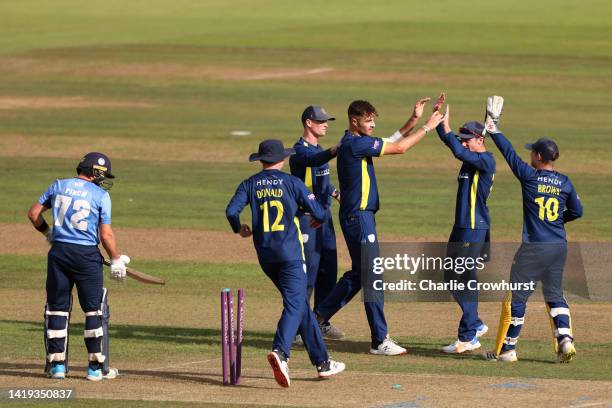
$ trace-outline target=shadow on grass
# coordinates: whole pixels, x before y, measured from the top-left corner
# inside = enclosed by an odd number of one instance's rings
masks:
[[[110,336],[111,340],[140,340],[150,342],[170,343],[179,344],[211,345],[216,346],[221,344],[221,329],[175,327],[173,326],[155,326],[135,325],[113,324],[111,320],[110,331]],[[273,333],[260,331],[247,331],[243,331],[244,341],[244,346],[267,350],[270,349],[273,337]],[[19,330],[32,333],[33,335],[42,337],[42,322],[10,320],[0,320],[0,324],[4,323],[19,326]],[[71,324],[69,329],[71,338],[82,337],[84,327],[82,323]]]
[[[223,386],[220,372],[202,371],[193,372],[185,371],[127,370],[120,370],[120,376],[131,377],[131,376],[157,378],[164,380],[173,380],[190,382],[218,386]],[[44,367],[44,363],[4,363],[0,362],[0,376],[5,376],[25,378],[47,378],[46,374],[43,371]],[[86,368],[85,366],[77,366],[71,368],[68,378],[77,379],[84,376],[82,375]],[[244,375],[243,373],[242,378],[263,379],[270,380],[270,376]],[[243,388],[277,388],[275,387],[239,385]],[[32,370],[38,370],[38,372],[32,372]],[[75,370],[80,371],[75,374]]]

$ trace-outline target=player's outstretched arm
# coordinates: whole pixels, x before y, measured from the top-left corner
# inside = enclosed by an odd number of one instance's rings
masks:
[[[448,146],[455,158],[463,162],[469,163],[478,169],[485,171],[485,170],[494,171],[494,162],[491,157],[483,154],[471,151],[463,146],[451,129],[449,124],[450,112],[450,106],[447,105],[443,121],[436,128],[438,134],[441,140]]]
[[[383,138],[384,141],[388,143],[394,143],[400,141],[404,137],[408,136],[412,131],[416,125],[416,124],[423,113],[426,103],[432,98],[426,97],[417,100],[413,108],[412,114],[405,124],[392,135],[387,138]]]
[[[234,195],[231,199],[226,209],[226,217],[231,226],[234,233],[240,233],[244,237],[243,233],[246,233],[243,226],[240,222],[240,214],[244,208],[248,203],[248,196],[245,184],[243,181],[238,187]]]
[[[407,136],[397,142],[391,143],[385,143],[383,154],[403,154],[414,146],[431,130],[437,127],[444,117],[441,113],[436,111],[431,116],[425,124],[414,132]]]
[[[490,134],[495,144],[502,154],[510,167],[512,171],[519,180],[523,180],[532,176],[535,172],[535,170],[521,159],[510,142],[503,133],[499,132]]]
[[[297,144],[294,147],[296,153],[291,159],[297,164],[302,166],[311,167],[318,167],[323,165],[328,162],[336,156],[337,146],[334,146],[328,149],[315,153],[308,149],[303,146]]]

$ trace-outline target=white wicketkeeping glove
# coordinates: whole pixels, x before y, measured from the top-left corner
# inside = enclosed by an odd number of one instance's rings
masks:
[[[498,125],[503,108],[504,101],[503,97],[499,96],[491,96],[487,98],[486,112],[485,123],[485,128],[488,133],[492,134],[499,133]]]
[[[126,265],[130,263],[130,258],[126,255],[120,255],[119,259],[111,260],[110,272],[111,278],[120,282],[124,282],[126,279]]]

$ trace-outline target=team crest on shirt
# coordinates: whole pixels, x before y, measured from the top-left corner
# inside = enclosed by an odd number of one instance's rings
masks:
[[[307,234],[302,234],[302,240],[305,245],[307,243],[309,239],[309,235]]]
[[[309,200],[315,200],[316,197],[315,197],[314,193],[309,194],[307,197]]]
[[[380,144],[380,142],[377,138],[376,140],[375,138],[374,143],[372,148],[374,149],[378,149],[378,148]]]
[[[367,238],[370,243],[374,243],[376,239],[375,234],[369,234],[367,237]]]

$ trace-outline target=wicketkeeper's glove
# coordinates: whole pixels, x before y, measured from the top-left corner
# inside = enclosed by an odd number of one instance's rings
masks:
[[[503,97],[499,96],[491,96],[487,98],[486,110],[485,123],[485,129],[487,133],[491,134],[500,133],[497,125],[498,125],[502,112],[504,101]]]

